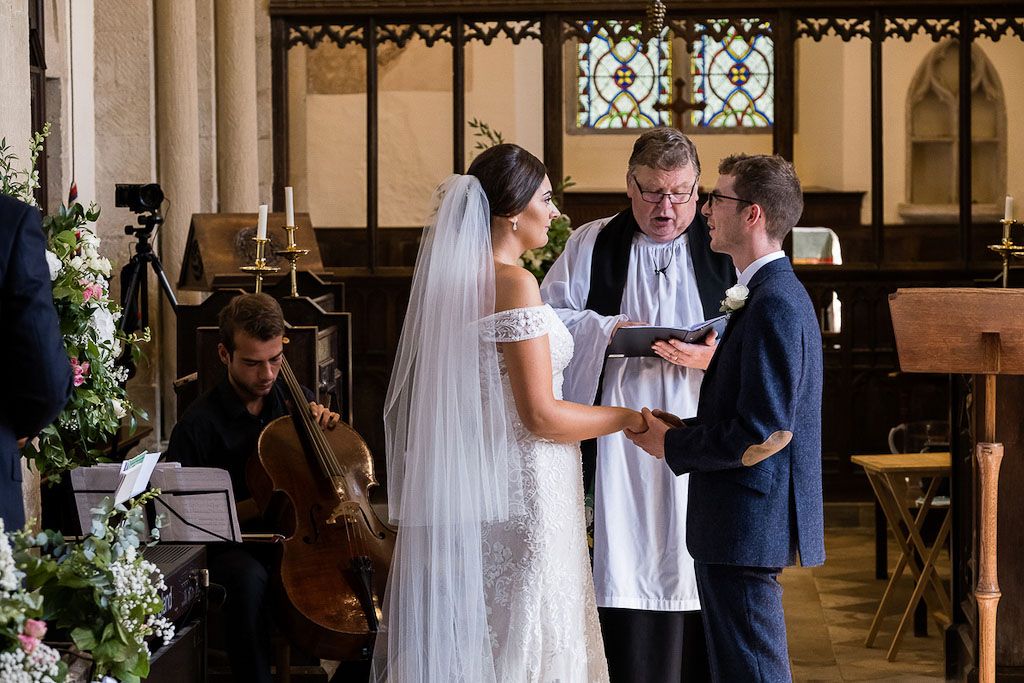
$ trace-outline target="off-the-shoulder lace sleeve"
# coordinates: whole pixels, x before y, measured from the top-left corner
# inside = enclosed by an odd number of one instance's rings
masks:
[[[516,342],[543,336],[549,332],[552,324],[552,312],[547,305],[510,309],[496,313],[481,320],[481,335],[486,341],[501,342]]]

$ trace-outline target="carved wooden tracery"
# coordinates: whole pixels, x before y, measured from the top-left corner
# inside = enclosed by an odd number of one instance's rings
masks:
[[[465,25],[465,37],[467,41],[477,40],[489,46],[496,37],[503,36],[509,39],[515,45],[519,45],[524,39],[541,40],[541,31],[539,18],[530,20],[510,21],[496,21],[466,20]]]
[[[807,37],[819,42],[827,36],[835,36],[847,42],[855,38],[870,38],[870,20],[863,18],[830,17],[816,18],[807,17],[796,19],[795,36],[800,37]]]
[[[360,25],[316,25],[312,26],[302,25],[289,27],[289,35],[288,44],[289,48],[301,45],[312,49],[324,41],[330,42],[341,48],[351,44],[365,45],[365,26]]]
[[[304,46],[312,49],[325,41],[340,47],[351,45],[366,46],[366,24],[298,25],[289,27],[288,47]],[[444,22],[430,23],[385,23],[376,25],[376,44],[393,43],[400,47],[405,47],[411,39],[422,39],[428,48],[439,43],[451,44],[455,24]],[[516,45],[527,39],[541,40],[540,20],[503,21],[468,20],[463,22],[463,38],[464,42],[477,41],[489,46],[498,36],[504,36]]]

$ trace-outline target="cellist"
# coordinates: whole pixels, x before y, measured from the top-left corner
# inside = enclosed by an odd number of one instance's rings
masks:
[[[255,453],[260,432],[273,420],[289,413],[279,375],[284,357],[285,322],[278,302],[268,295],[262,293],[237,295],[220,313],[218,354],[228,373],[218,385],[197,399],[179,420],[170,436],[167,457],[186,466],[221,467],[229,472],[243,532],[266,531],[246,483],[246,462]],[[268,586],[275,564],[271,548],[256,544],[212,544],[207,552],[211,581],[225,587],[227,593],[224,608],[224,639],[234,680],[271,683],[269,638],[272,609]],[[323,428],[332,429],[339,423],[340,415],[310,400],[313,415]],[[305,389],[307,400],[312,394]]]

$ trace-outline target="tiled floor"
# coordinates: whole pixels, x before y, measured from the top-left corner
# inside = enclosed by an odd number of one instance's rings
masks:
[[[887,582],[874,578],[874,529],[863,527],[828,527],[826,531],[827,563],[814,569],[793,568],[785,570],[781,579],[784,590],[784,599],[794,680],[803,683],[814,681],[944,681],[944,656],[942,639],[934,622],[929,623],[929,637],[915,638],[909,626],[894,663],[886,661],[886,653],[899,620],[895,612],[886,618],[872,648],[864,648],[865,637]],[[899,613],[903,609],[913,588],[908,570],[900,583],[897,601]],[[942,553],[939,566],[940,577],[949,578],[949,554]],[[898,557],[898,551],[890,538],[889,562],[892,569]]]

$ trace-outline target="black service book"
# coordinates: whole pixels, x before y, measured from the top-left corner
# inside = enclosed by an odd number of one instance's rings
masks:
[[[724,332],[729,315],[722,315],[686,328],[680,328],[649,326],[633,326],[619,328],[608,347],[607,356],[616,357],[658,356],[651,348],[656,341],[675,339],[688,343],[700,343],[714,328],[720,337]]]

